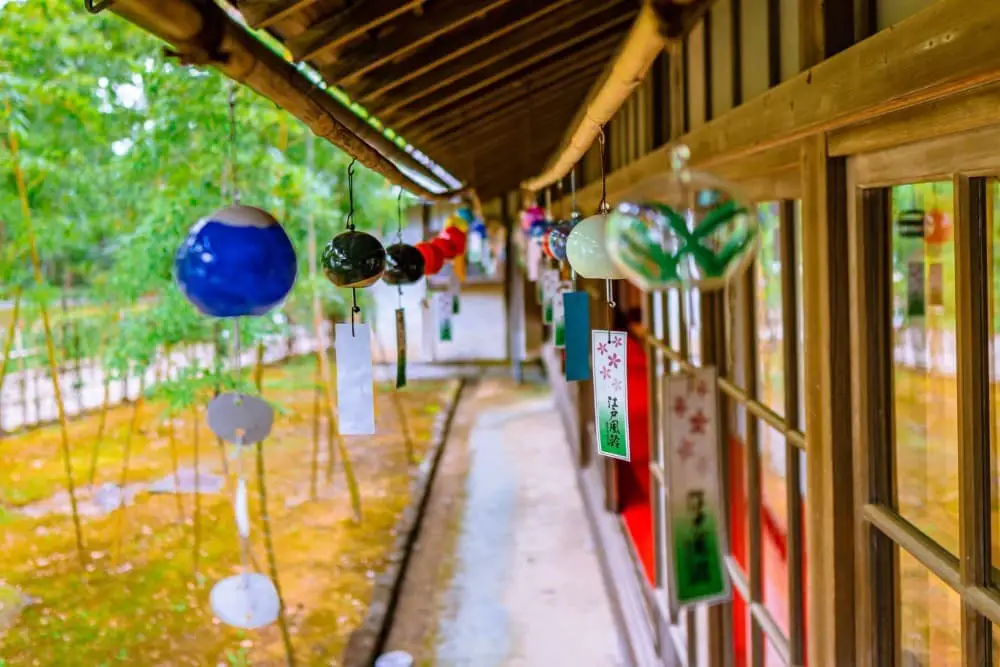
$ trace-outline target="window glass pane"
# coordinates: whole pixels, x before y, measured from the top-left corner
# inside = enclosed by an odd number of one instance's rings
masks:
[[[784,413],[783,323],[779,217],[779,205],[776,201],[756,205],[761,228],[761,242],[757,261],[755,265],[755,305],[757,325],[757,363],[758,399],[780,415]]]
[[[900,580],[900,632],[902,665],[914,667],[943,667],[961,664],[961,600],[959,595],[943,582],[932,574],[904,550],[899,548]]]
[[[701,307],[700,293],[698,289],[686,290],[685,296],[686,306],[686,314],[688,326],[688,356],[691,363],[695,365],[700,364],[701,342]]]
[[[761,227],[761,243],[755,267],[755,297],[757,376],[756,397],[778,414],[784,414],[784,348],[782,288],[782,266],[780,250],[780,205],[776,202],[758,203],[757,211]],[[782,629],[788,632],[788,610],[786,466],[785,438],[777,431],[759,419],[757,423],[761,477],[761,546],[763,603]]]
[[[953,553],[958,553],[958,471],[954,248],[950,232],[953,215],[952,185],[950,181],[892,187],[892,251],[894,370],[895,466],[899,511],[904,517]]]

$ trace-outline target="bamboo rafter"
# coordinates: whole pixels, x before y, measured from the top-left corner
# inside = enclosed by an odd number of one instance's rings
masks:
[[[402,171],[415,172],[431,183],[437,184],[437,178],[429,168],[344,107],[291,64],[272,51],[212,3],[198,3],[193,0],[158,0],[154,3],[143,0],[116,0],[110,10],[168,43],[185,63],[214,66],[228,77],[251,88],[301,120],[315,133],[342,149],[370,169],[379,173],[391,182],[425,199],[437,201],[450,200],[464,190],[433,191]]]

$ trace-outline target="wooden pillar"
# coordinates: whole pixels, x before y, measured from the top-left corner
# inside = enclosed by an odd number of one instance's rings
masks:
[[[847,164],[845,158],[828,156],[826,134],[819,134],[804,141],[802,152],[802,220],[804,332],[805,344],[806,512],[808,612],[807,657],[809,664],[848,667],[855,664],[855,525],[852,428],[851,349],[852,304],[849,297]],[[854,2],[830,2],[826,0],[800,0],[800,61],[805,70],[854,44]]]
[[[805,394],[807,457],[806,541],[809,565],[808,570],[809,608],[808,663],[844,667],[855,664],[854,645],[854,516],[852,462],[852,422],[850,356],[851,310],[848,276],[846,159],[828,157],[825,137],[821,135],[806,140],[802,155],[802,225],[805,357]]]

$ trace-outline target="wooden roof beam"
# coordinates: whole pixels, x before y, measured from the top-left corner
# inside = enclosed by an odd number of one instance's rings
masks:
[[[435,142],[427,144],[428,149],[438,152],[448,152],[456,146],[461,146],[470,151],[477,151],[495,141],[508,139],[508,135],[519,134],[522,141],[532,141],[543,135],[548,136],[549,131],[553,129],[560,138],[565,125],[566,119],[571,116],[587,89],[579,86],[576,90],[568,91],[562,104],[525,108],[504,118],[440,138]]]
[[[390,104],[374,105],[376,111],[383,107],[389,113],[426,97],[434,95],[449,85],[486,69],[493,64],[503,62],[516,63],[515,58],[522,57],[531,49],[537,49],[540,44],[543,51],[533,51],[534,55],[544,57],[546,45],[554,50],[556,46],[580,33],[591,34],[615,22],[627,20],[628,14],[622,5],[632,5],[631,0],[602,0],[588,8],[572,7],[570,12],[551,15],[533,25],[530,30],[508,35],[493,42],[462,59],[453,61],[438,69],[399,87],[393,92]]]
[[[280,21],[289,17],[297,12],[318,2],[318,0],[241,0],[237,2],[237,7],[241,15],[252,28],[259,29],[268,27]]]
[[[528,90],[519,95],[500,98],[498,107],[470,116],[463,116],[444,126],[440,126],[422,136],[417,146],[433,146],[453,135],[483,126],[504,118],[523,109],[535,109],[546,108],[553,102],[557,102],[569,97],[573,97],[578,90],[587,91],[593,83],[592,77],[598,73],[597,66],[592,66],[575,77],[562,81],[554,85],[540,90]],[[571,111],[575,111],[575,106]]]
[[[573,37],[524,59],[506,59],[489,68],[478,77],[475,82],[464,86],[456,84],[442,92],[438,99],[430,104],[414,110],[398,109],[395,114],[388,110],[383,115],[393,119],[400,130],[404,127],[408,127],[438,110],[487,88],[493,84],[554,56],[558,56],[567,50],[587,42],[588,48],[601,49],[620,40],[622,36],[616,31],[620,26],[631,19],[634,12],[622,13],[616,20],[587,31],[578,33]]]
[[[666,44],[662,20],[651,2],[646,0],[639,14],[616,56],[596,83],[586,102],[580,108],[567,130],[558,150],[548,161],[541,174],[522,183],[523,188],[530,191],[536,191],[565,176],[582,157],[597,138],[606,122],[610,120],[644,78],[649,69]],[[689,5],[688,11],[700,11],[696,5]],[[706,3],[712,0],[701,0]]]
[[[311,60],[335,50],[368,31],[376,28],[404,14],[421,8],[424,0],[356,0],[351,6],[327,18],[316,23],[304,32],[288,39],[286,45],[295,61]]]
[[[446,34],[481,18],[488,13],[507,4],[511,0],[442,0],[429,6],[421,21],[408,22],[378,41],[353,47],[339,54],[335,62],[320,69],[327,81],[343,86],[348,86],[370,72]]]
[[[555,0],[539,7],[529,3],[517,4],[502,8],[493,16],[467,28],[448,40],[438,40],[407,59],[386,65],[377,73],[365,77],[351,87],[351,95],[364,105],[381,97],[390,91],[437,68],[522,27],[531,27],[534,22],[552,14],[557,10],[568,6],[570,11],[577,12],[575,0]]]
[[[589,50],[586,54],[567,63],[556,62],[534,71],[529,75],[504,83],[479,96],[475,101],[457,105],[436,115],[433,123],[423,124],[407,135],[415,140],[437,134],[441,129],[463,124],[472,118],[481,117],[488,112],[499,113],[501,109],[511,104],[523,102],[524,98],[543,94],[549,89],[558,85],[567,80],[571,81],[577,78],[595,77],[613,51],[610,46],[603,50]]]

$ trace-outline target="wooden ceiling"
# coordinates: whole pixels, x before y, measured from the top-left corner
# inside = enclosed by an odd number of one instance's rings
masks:
[[[634,0],[236,0],[237,7],[251,28],[264,28],[285,44],[295,60],[308,62],[331,84],[339,87],[420,150],[487,198],[513,188],[533,174],[555,148],[598,76],[624,38],[642,3]]]

